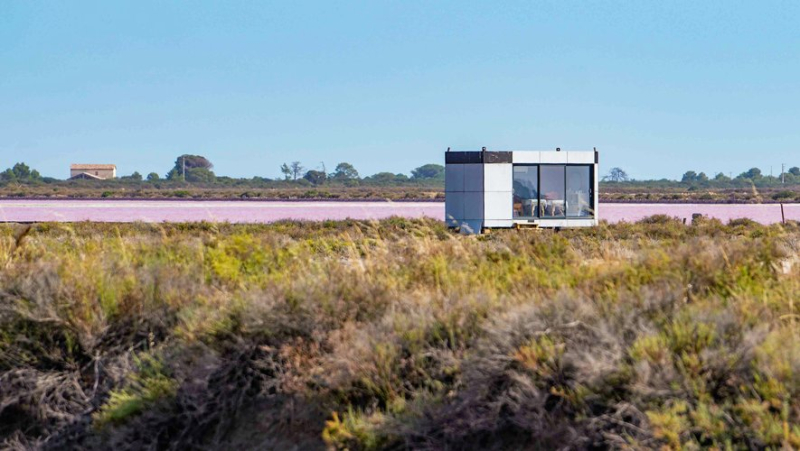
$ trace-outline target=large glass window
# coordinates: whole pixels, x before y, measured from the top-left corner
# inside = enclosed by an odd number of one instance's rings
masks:
[[[539,167],[535,165],[515,165],[513,168],[513,218],[530,218],[539,217],[539,200],[538,173]]]
[[[566,166],[566,190],[567,194],[566,198],[567,202],[566,215],[569,217],[590,217],[594,216],[593,205],[593,199],[591,173],[592,166],[584,165],[586,166]]]
[[[593,166],[589,165],[513,165],[513,217],[521,219],[542,218],[567,218],[594,217],[593,192]]]
[[[565,193],[565,166],[561,165],[544,165],[540,167],[540,185],[541,197],[540,201],[541,205],[542,217],[562,217],[566,216],[565,207],[566,198]]]

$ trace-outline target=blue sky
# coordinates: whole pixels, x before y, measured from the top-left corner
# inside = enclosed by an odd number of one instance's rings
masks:
[[[442,162],[444,148],[462,149],[600,149],[603,171],[619,165],[638,178],[677,178],[687,169],[738,173],[754,165],[778,173],[781,163],[800,166],[800,2],[752,1],[600,2],[596,1],[494,2],[362,2],[72,1],[0,1],[0,167],[24,160],[48,176],[67,177],[70,162],[117,163],[120,172],[165,173],[179,153],[197,153],[211,158],[219,175],[277,177],[280,163],[299,159],[308,168],[350,161],[365,175],[381,171],[404,172],[427,162]]]

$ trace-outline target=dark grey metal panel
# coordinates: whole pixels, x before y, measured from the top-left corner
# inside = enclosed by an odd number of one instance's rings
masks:
[[[483,161],[485,164],[500,163],[512,163],[512,152],[508,151],[488,151],[483,153]]]
[[[446,164],[478,164],[483,162],[483,152],[478,151],[474,152],[458,152],[452,151],[445,153],[445,160]]]

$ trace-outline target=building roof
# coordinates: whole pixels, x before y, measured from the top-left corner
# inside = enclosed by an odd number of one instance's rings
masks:
[[[597,150],[581,151],[565,150],[555,149],[557,150],[535,151],[450,151],[445,152],[445,164],[489,164],[493,163],[532,164],[597,164],[599,160]]]
[[[112,164],[71,164],[70,169],[73,170],[115,170],[116,166]]]
[[[71,180],[78,179],[85,179],[100,180],[104,180],[104,178],[85,172],[81,172],[81,173],[75,175],[70,178]]]

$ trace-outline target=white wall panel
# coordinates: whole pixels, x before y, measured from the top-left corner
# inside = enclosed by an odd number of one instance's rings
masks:
[[[512,162],[516,164],[536,164],[540,163],[541,152],[537,151],[512,151]]]
[[[512,220],[513,200],[513,196],[511,191],[506,191],[490,192],[486,191],[484,199],[484,208],[485,212],[484,216],[486,219],[497,220]]]
[[[540,162],[543,164],[560,164],[567,163],[567,152],[558,152],[554,151],[552,152],[541,152],[540,157]]]
[[[501,220],[485,219],[484,222],[484,226],[490,228],[509,228],[513,226],[513,220]]]
[[[567,162],[571,164],[594,164],[595,157],[593,151],[567,151]]]
[[[495,191],[510,191],[513,187],[513,173],[512,164],[486,164],[484,167],[484,190],[488,192]]]

